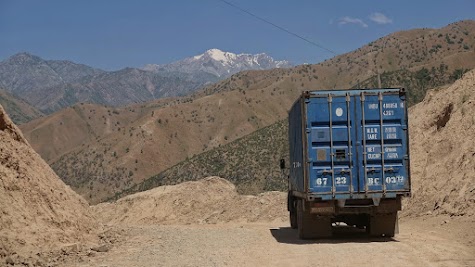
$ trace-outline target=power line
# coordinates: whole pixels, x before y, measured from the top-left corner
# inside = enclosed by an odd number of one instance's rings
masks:
[[[298,34],[284,28],[276,24],[257,15],[232,3],[225,0],[218,0],[236,9],[253,17],[270,25],[289,34],[302,40],[312,45],[331,53],[335,55],[339,55],[334,51],[314,42]]]
[[[274,23],[255,14],[230,2],[226,0],[217,0],[224,3],[228,5],[259,20],[272,26],[289,34],[302,40],[314,46],[324,50],[331,53],[336,56],[340,55],[334,51],[319,44],[302,36]],[[379,70],[375,72],[371,69],[367,69],[377,76],[379,83],[379,87],[381,87],[380,77]],[[358,65],[364,69],[366,69],[366,67],[362,65],[361,65],[357,62],[353,62],[357,65]]]

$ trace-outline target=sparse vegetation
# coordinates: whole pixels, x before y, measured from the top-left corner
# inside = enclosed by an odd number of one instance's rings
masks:
[[[180,183],[185,181],[196,180],[209,176],[219,176],[229,180],[237,186],[239,192],[245,194],[256,194],[264,191],[275,190],[286,190],[287,182],[279,168],[279,161],[281,157],[288,160],[287,119],[266,127],[261,129],[249,135],[225,145],[197,155],[182,162],[125,190],[119,192],[110,200],[119,198],[126,195],[164,185],[168,185]]]

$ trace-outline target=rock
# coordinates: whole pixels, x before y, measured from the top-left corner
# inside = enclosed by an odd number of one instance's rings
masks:
[[[67,255],[70,254],[79,252],[80,248],[79,244],[75,243],[73,244],[67,245],[61,248],[62,252]]]
[[[99,252],[108,252],[110,250],[110,246],[105,244],[104,244],[102,245],[101,245],[91,248],[92,251]]]
[[[12,258],[8,256],[9,257],[6,257],[5,261],[7,265],[14,265],[14,262]]]

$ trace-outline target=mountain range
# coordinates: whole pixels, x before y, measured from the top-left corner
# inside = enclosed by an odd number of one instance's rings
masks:
[[[248,70],[263,70],[277,68],[288,68],[292,66],[288,61],[277,61],[265,53],[255,54],[236,54],[229,52],[224,52],[218,49],[209,49],[205,53],[179,61],[164,65],[150,64],[146,65],[143,69],[163,74],[181,72],[187,73],[192,75],[203,74],[208,74],[216,77],[216,81],[222,78],[226,78],[241,71]]]
[[[186,179],[199,179],[186,174],[191,170],[198,170],[202,173],[226,174],[234,181],[243,181],[242,192],[254,193],[264,188],[264,177],[273,176],[278,165],[274,160],[286,155],[278,155],[281,146],[266,147],[266,142],[277,142],[271,136],[263,141],[255,136],[251,139],[262,144],[261,149],[254,149],[249,153],[239,145],[218,149],[255,131],[286,119],[289,107],[302,91],[310,90],[358,87],[362,88],[373,87],[379,72],[384,87],[406,87],[412,104],[421,101],[428,89],[451,83],[466,70],[475,68],[475,21],[468,20],[450,24],[440,29],[417,29],[392,33],[355,50],[314,65],[302,65],[291,68],[242,71],[184,97],[164,99],[116,108],[90,104],[79,104],[20,126],[25,136],[36,150],[53,168],[63,180],[92,203],[100,202],[143,182],[149,178],[155,184],[177,183]],[[262,157],[260,165],[251,169],[243,163],[249,158]],[[259,133],[272,135],[272,131],[283,131],[283,127],[272,127]],[[260,185],[246,184],[256,180]],[[191,159],[195,156],[203,153],[203,157]],[[169,174],[180,179],[171,180]],[[178,164],[188,159],[188,163],[183,165]],[[213,150],[223,156],[211,154]],[[277,133],[273,137],[279,137],[284,135]],[[136,186],[132,191],[143,186]]]
[[[126,68],[116,71],[106,71],[64,60],[45,60],[37,56],[26,53],[20,53],[0,62],[0,86],[15,96],[24,100],[43,113],[49,114],[66,107],[82,102],[114,106],[119,106],[136,103],[140,103],[160,98],[186,95],[206,85],[223,79],[239,71],[246,70],[278,68],[291,66],[287,61],[274,61],[272,57],[262,53],[257,55],[243,54],[238,55],[216,49],[211,49],[200,55],[164,65],[156,65],[150,64],[141,69],[137,68]]]

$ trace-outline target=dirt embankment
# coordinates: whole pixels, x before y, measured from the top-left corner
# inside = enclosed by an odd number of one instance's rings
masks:
[[[234,185],[227,180],[217,177],[209,177],[198,181],[188,182],[171,186],[164,186],[125,197],[113,203],[103,203],[93,207],[96,213],[102,217],[104,223],[109,224],[136,225],[169,224],[209,224],[233,222],[268,222],[276,220],[287,220],[286,201],[286,194],[281,192],[268,192],[253,196],[238,194]]]
[[[98,241],[97,235],[98,223],[89,209],[88,203],[62,182],[59,178],[37,153],[32,149],[20,131],[12,122],[0,105],[0,265],[6,263],[16,263],[35,264],[36,253],[46,253],[76,244],[76,250],[82,244],[94,243]]]
[[[452,216],[475,216],[475,69],[465,74],[463,78],[457,81],[448,88],[430,91],[422,102],[410,109],[411,166],[413,195],[406,205],[405,214],[412,215],[437,214],[446,214]]]

